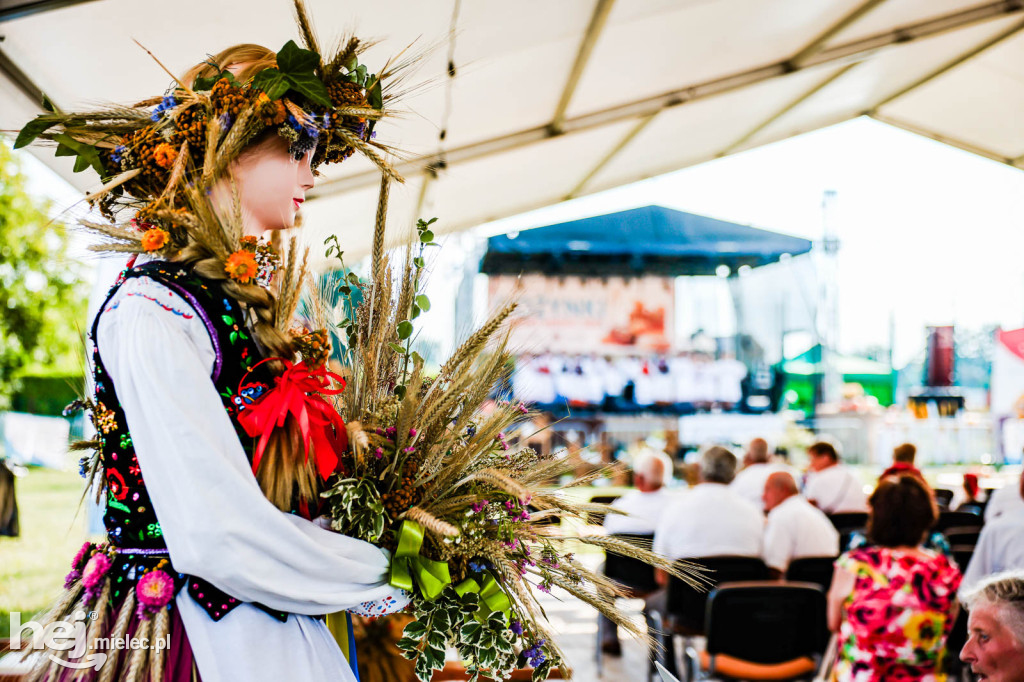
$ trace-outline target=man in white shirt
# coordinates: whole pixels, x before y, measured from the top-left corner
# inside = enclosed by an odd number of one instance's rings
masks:
[[[1017,501],[1022,503],[1019,507],[1013,508],[988,522],[983,527],[973,554],[964,574],[960,590],[964,592],[968,591],[984,578],[1003,571],[1024,569],[1024,481],[1020,487],[1009,486],[1010,491],[1016,489]]]
[[[698,485],[681,495],[667,507],[655,532],[653,550],[671,559],[732,555],[741,556],[760,556],[764,519],[760,509],[731,490],[728,484],[734,479],[737,459],[728,449],[716,446],[707,450],[701,458]]]
[[[611,506],[624,511],[627,515],[610,513],[605,516],[604,527],[607,533],[654,533],[662,513],[670,499],[670,495],[663,486],[671,471],[671,461],[663,452],[645,451],[638,455],[633,464],[634,484],[636,489],[625,494],[613,502]]]
[[[768,514],[765,528],[763,556],[774,577],[783,577],[792,559],[807,557],[836,557],[839,553],[839,534],[824,513],[809,503],[799,495],[797,485],[792,475],[787,472],[776,472],[768,475],[763,492],[764,509]]]
[[[777,471],[785,471],[794,473],[790,467],[780,462],[771,461],[768,444],[764,438],[755,438],[749,444],[744,459],[744,468],[736,474],[735,478],[730,485],[730,489],[759,508],[762,506],[762,497],[766,481],[770,474]]]
[[[655,532],[652,550],[672,560],[684,558],[698,558],[714,556],[737,556],[760,557],[765,519],[760,509],[730,490],[729,485],[735,477],[737,457],[724,447],[714,446],[705,451],[701,458],[697,486],[679,496],[667,506]],[[656,611],[664,615],[667,605],[667,589],[662,589],[647,599],[645,614]],[[656,577],[660,585],[667,586],[669,576],[661,570],[656,570]],[[670,640],[664,642],[670,661],[674,655]],[[649,628],[653,627],[653,619],[647,616]]]
[[[809,473],[803,492],[807,500],[827,514],[840,512],[867,511],[867,496],[859,479],[849,468],[839,463],[839,456],[834,446],[830,443],[822,441],[811,445],[807,450],[810,460]]]
[[[605,518],[604,527],[607,533],[654,533],[663,512],[670,500],[670,495],[663,485],[671,472],[671,462],[665,453],[648,450],[638,455],[633,464],[634,482],[636,490],[628,492],[613,502],[612,507],[625,511],[628,515],[608,513]],[[616,624],[600,613],[603,629],[601,646],[603,652],[615,656],[622,655]]]
[[[1010,483],[993,491],[986,505],[984,515],[986,523],[1002,515],[1024,510],[1024,471],[1022,471],[1018,484]]]

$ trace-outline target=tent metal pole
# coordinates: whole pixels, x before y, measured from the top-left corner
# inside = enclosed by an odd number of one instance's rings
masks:
[[[1020,168],[1017,164],[1019,160],[1005,156],[976,145],[922,128],[908,122],[875,112],[869,116],[874,119],[881,122],[951,146],[1013,167]]]
[[[554,133],[548,124],[466,145],[447,151],[444,159],[449,165],[487,157],[551,138],[563,134],[588,130],[623,121],[652,115],[669,108],[737,90],[812,67],[866,59],[882,48],[905,44],[983,22],[1017,14],[1024,10],[1024,0],[1002,0],[894,29],[833,47],[823,49],[800,64],[793,64],[789,58],[742,72],[679,88],[657,96],[566,119],[561,133]],[[378,184],[379,174],[374,170],[323,182],[308,194],[310,199]],[[440,161],[436,154],[397,164],[396,170],[406,177],[420,173],[423,169]]]
[[[0,50],[0,74],[17,87],[25,96],[39,107],[40,112],[42,112],[41,104],[44,97],[43,91],[7,56],[1,48]]]
[[[917,89],[938,77],[969,61],[975,57],[1001,43],[1024,29],[1024,21],[1015,24],[1008,29],[963,53],[945,64],[894,93],[877,102],[864,113],[868,115],[874,115],[878,109],[896,100]]]
[[[25,2],[8,7],[0,10],[0,22],[21,18],[35,14],[93,1],[96,0],[38,0],[34,2]]]
[[[576,197],[583,189],[590,180],[594,177],[609,163],[641,132],[653,121],[657,114],[655,113],[642,118],[584,177],[564,198],[565,201]]]
[[[723,157],[737,150],[756,135],[804,102],[860,64],[860,62],[854,62],[841,67],[832,74],[787,104],[779,110],[741,136],[715,156]]]
[[[821,51],[827,42],[871,11],[885,2],[887,0],[866,0],[852,11],[827,29],[794,55],[789,61],[795,66],[804,63],[807,59]]]
[[[552,120],[549,125],[551,132],[556,134],[561,132],[565,121],[566,112],[582,75],[614,5],[614,0],[598,0],[580,46],[574,63]]]

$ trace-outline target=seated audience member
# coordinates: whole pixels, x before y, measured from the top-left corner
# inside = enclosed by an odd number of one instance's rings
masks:
[[[923,474],[915,467],[916,447],[910,443],[904,443],[894,448],[892,459],[892,465],[883,472],[879,478],[881,479],[891,475],[902,474],[908,474],[916,476],[923,481],[924,479]]]
[[[954,556],[949,542],[942,532],[935,530],[930,530],[923,544],[923,548],[944,554],[947,558],[952,560]],[[848,551],[871,545],[868,535],[860,531],[855,531],[850,536],[847,542],[847,546],[840,549]],[[934,492],[928,483],[919,477],[907,472],[902,474],[898,473],[890,475],[882,479],[897,483],[902,476],[909,476],[915,478],[928,492],[931,499],[935,502]],[[936,514],[938,514],[938,508],[936,504]]]
[[[661,452],[647,451],[638,455],[633,464],[634,483],[635,489],[616,499],[611,506],[624,511],[627,515],[610,513],[605,516],[604,527],[608,533],[654,533],[662,512],[672,496],[664,487],[665,481],[671,474],[672,465],[667,455]]]
[[[828,599],[828,627],[838,635],[839,645],[835,674],[836,680],[869,681],[896,680],[919,681],[944,679],[943,659],[946,640],[956,616],[956,593],[961,581],[960,570],[942,554],[924,548],[920,545],[937,518],[937,510],[929,492],[915,476],[900,476],[881,480],[869,500],[868,535],[872,545],[847,552],[838,559]]]
[[[810,459],[808,476],[803,492],[806,499],[827,514],[840,512],[861,511],[866,510],[866,496],[863,491],[861,483],[853,471],[839,462],[839,456],[834,446],[827,442],[817,442],[806,449]]]
[[[666,508],[655,532],[653,550],[673,560],[714,556],[739,556],[760,557],[764,522],[763,513],[755,506],[732,491],[729,486],[735,476],[738,461],[734,454],[724,447],[715,446],[706,450],[700,459],[697,485],[676,497]],[[655,611],[665,614],[667,590],[662,589],[647,599],[645,614]],[[667,586],[668,576],[662,570],[656,570],[656,578],[662,586]],[[674,656],[670,641],[666,641],[666,655]],[[648,618],[649,627],[653,622]]]
[[[1024,570],[1024,505],[1020,508],[1000,515],[984,525],[972,556],[964,574],[962,591],[967,592],[989,575],[1013,570],[1020,571]],[[1018,490],[1018,495],[1024,495],[1024,491]]]
[[[825,514],[809,503],[800,495],[794,478],[787,472],[776,472],[769,475],[763,491],[764,510],[768,513],[765,529],[763,554],[765,562],[776,577],[783,577],[792,559],[807,557],[836,557],[839,553],[839,534]]]
[[[957,507],[956,511],[964,511],[968,509],[976,509],[981,503],[978,498],[979,492],[979,484],[978,475],[973,473],[964,473],[963,478],[963,486],[964,496]]]
[[[792,471],[786,464],[772,461],[767,442],[762,438],[755,438],[749,444],[743,459],[744,467],[738,472],[729,488],[759,508],[762,506],[762,497],[766,480],[770,474],[776,471]]]
[[[653,545],[654,551],[673,559],[728,555],[760,556],[764,520],[761,510],[729,489],[729,483],[735,478],[737,458],[725,447],[713,446],[701,456],[697,486],[679,495],[667,506],[657,527]]]
[[[1024,509],[1024,471],[1022,471],[1021,476],[1017,484],[1008,484],[993,491],[986,505],[984,515],[986,523],[1006,513]]]
[[[663,486],[672,469],[671,460],[663,452],[647,451],[638,455],[633,464],[634,482],[636,490],[628,492],[611,504],[614,508],[623,510],[629,516],[610,513],[605,516],[604,527],[608,533],[653,533],[671,496]],[[621,647],[618,637],[617,625],[602,614],[598,614],[604,628],[601,645],[603,652],[615,656],[621,655]]]
[[[1024,572],[1019,571],[991,576],[963,596],[964,605],[968,610],[968,639],[960,654],[961,660],[968,664],[976,679],[991,682],[1024,682]]]

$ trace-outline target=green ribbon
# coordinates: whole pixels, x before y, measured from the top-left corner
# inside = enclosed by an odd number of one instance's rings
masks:
[[[428,601],[434,601],[451,581],[447,563],[427,559],[419,554],[424,538],[424,528],[418,523],[411,520],[404,520],[399,532],[398,546],[391,564],[390,585],[413,592],[414,581],[418,584],[421,592]]]
[[[497,611],[503,613],[507,619],[510,615],[511,602],[509,598],[492,575],[486,574],[483,578],[483,586],[472,578],[468,578],[459,583],[454,589],[461,597],[470,592],[478,594],[481,602],[491,611]]]

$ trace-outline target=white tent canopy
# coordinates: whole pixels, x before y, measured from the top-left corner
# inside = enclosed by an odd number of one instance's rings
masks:
[[[1024,0],[982,2],[956,0],[523,0],[513,3],[490,0],[377,0],[359,3],[306,0],[325,43],[348,29],[381,40],[362,60],[372,69],[411,43],[437,47],[428,53],[416,77],[429,83],[403,99],[404,116],[381,125],[379,138],[414,155],[398,165],[407,183],[392,189],[391,239],[400,240],[415,216],[440,216],[440,232],[465,229],[481,223],[657,175],[865,115],[1019,168],[1024,162]],[[235,42],[258,42],[275,49],[296,35],[289,0],[179,0],[175,3],[132,0],[6,0],[0,6],[0,129],[16,129],[37,112],[39,90],[65,109],[98,100],[135,101],[161,92],[170,78],[131,41],[136,38],[175,73]],[[312,239],[337,232],[350,257],[368,251],[379,175],[365,159],[357,158],[327,169],[303,210]],[[95,177],[71,174],[68,159],[45,156],[46,162],[80,188],[95,187]],[[456,76],[448,78],[449,52]]]

